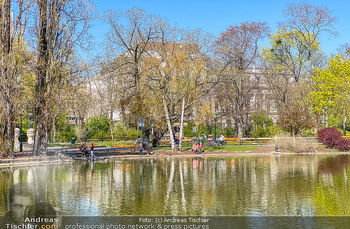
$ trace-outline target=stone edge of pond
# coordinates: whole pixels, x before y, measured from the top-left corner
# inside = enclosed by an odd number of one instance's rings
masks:
[[[41,164],[55,163],[70,162],[74,161],[73,159],[65,157],[51,156],[49,157],[31,157],[8,159],[0,159],[0,168],[3,167],[22,166],[32,165]]]
[[[326,152],[294,153],[287,152],[277,153],[273,152],[265,153],[254,153],[250,151],[246,152],[228,152],[220,154],[221,153],[215,153],[193,154],[178,154],[174,153],[154,155],[141,155],[143,156],[135,155],[126,155],[110,156],[95,160],[98,161],[112,160],[135,159],[153,159],[162,158],[169,159],[167,158],[192,157],[221,157],[244,156],[267,156],[290,155],[335,155],[350,154],[350,152]],[[71,162],[89,161],[87,160],[79,159],[75,159],[68,157],[51,156],[49,157],[32,157],[24,158],[4,159],[0,159],[0,167],[25,166],[33,165],[52,164]]]

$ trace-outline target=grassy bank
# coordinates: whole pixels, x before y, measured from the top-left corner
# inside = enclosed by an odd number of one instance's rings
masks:
[[[252,151],[257,149],[262,146],[260,145],[230,145],[226,146],[206,146],[203,148],[205,152],[216,152],[220,151],[231,152],[245,152]],[[154,151],[159,150],[171,150],[171,147],[158,147],[153,149]],[[191,147],[184,146],[183,149],[184,151],[189,150],[191,150]]]
[[[208,152],[226,151],[229,152],[243,152],[252,151],[257,149],[262,146],[254,145],[234,145],[230,146],[231,145],[227,146],[209,146],[204,148],[205,151]]]

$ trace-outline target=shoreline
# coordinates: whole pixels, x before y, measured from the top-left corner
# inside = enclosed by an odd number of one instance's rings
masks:
[[[252,151],[240,152],[219,151],[211,152],[206,152],[202,154],[196,154],[190,151],[186,151],[174,153],[170,150],[159,150],[155,151],[153,155],[114,155],[110,156],[98,157],[96,161],[121,160],[128,159],[164,159],[184,157],[188,158],[190,157],[194,158],[199,157],[222,157],[245,156],[269,156],[292,155],[335,155],[350,154],[350,152],[320,152],[300,153],[284,152],[276,153],[272,145],[267,145],[259,147],[258,149]],[[62,156],[34,157],[36,156],[25,156],[12,159],[0,159],[0,168],[19,166],[43,165],[52,164],[71,163],[76,162],[91,161],[88,159],[73,159],[72,157]]]

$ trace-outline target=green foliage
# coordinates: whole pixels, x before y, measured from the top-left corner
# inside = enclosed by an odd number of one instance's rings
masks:
[[[134,138],[136,139],[138,135],[141,136],[141,131],[134,130],[130,128],[129,128],[121,123],[117,123],[115,127],[114,128],[115,137],[123,139],[124,138]]]
[[[265,111],[260,111],[251,114],[251,118],[253,122],[254,125],[261,126],[266,127],[264,126],[269,126],[273,125],[273,121],[272,120],[267,114]]]
[[[57,131],[57,137],[56,141],[61,142],[70,142],[73,137],[76,137],[74,129],[74,126],[68,123],[67,115],[68,114],[64,113],[58,116],[56,125]]]
[[[189,137],[191,137],[196,136],[197,132],[193,132],[193,127],[195,126],[193,122],[188,122],[187,126],[184,126],[184,136]]]
[[[280,129],[276,126],[274,126],[272,119],[267,115],[265,111],[258,111],[260,112],[253,113],[251,116],[251,118],[253,122],[254,129],[250,134],[250,136],[255,138],[262,137],[271,137],[275,135],[279,130]]]
[[[304,137],[316,137],[317,135],[317,134],[313,132],[309,129],[306,129],[302,134],[301,136]]]
[[[110,127],[109,120],[106,118],[104,117],[94,116],[88,120],[87,123],[88,132],[87,137],[90,138],[101,138],[103,133],[103,137],[110,137]]]
[[[76,137],[75,134],[74,126],[72,125],[66,125],[58,131],[58,135],[56,140],[59,142],[70,142],[73,137],[75,138]]]
[[[230,127],[227,127],[223,129],[222,134],[227,137],[228,136],[236,134],[235,133],[234,128]]]
[[[316,69],[315,74],[312,78],[315,90],[311,92],[311,101],[313,105],[313,111],[316,113],[325,113],[329,112],[338,113],[346,108],[349,102],[350,90],[350,86],[348,83],[350,80],[350,63],[341,56],[337,55],[328,62],[328,66],[324,69]]]
[[[214,134],[215,129],[214,125],[204,125],[204,124],[197,126],[197,130],[196,132],[192,132],[194,126],[196,126],[193,122],[189,122],[187,126],[184,127],[184,136],[189,137],[197,136],[201,136],[204,134],[207,136],[211,134]],[[234,128],[229,127],[223,128],[222,127],[220,124],[217,124],[216,129],[217,136],[218,135],[222,133],[225,136],[234,135]]]
[[[197,136],[201,136],[205,134],[205,135],[209,136],[208,135],[212,133],[212,128],[210,126],[204,125],[199,125],[198,129],[197,130]]]
[[[270,69],[278,72],[283,71],[288,71],[297,82],[301,76],[301,75],[306,74],[308,70],[309,52],[310,51],[314,54],[319,52],[320,48],[319,42],[315,36],[311,34],[307,35],[313,40],[312,44],[308,44],[304,39],[304,35],[302,32],[295,30],[290,30],[284,27],[274,33],[275,34],[270,34],[270,47],[264,47],[262,50],[262,55],[265,61],[270,64]],[[298,66],[298,70],[296,71],[296,66]]]
[[[328,122],[328,126],[332,126],[337,128],[339,130],[343,132],[343,129],[341,117],[339,117],[339,114],[333,114],[333,113],[329,115],[327,119]],[[350,124],[348,123],[347,122],[346,129],[346,130],[350,130]]]

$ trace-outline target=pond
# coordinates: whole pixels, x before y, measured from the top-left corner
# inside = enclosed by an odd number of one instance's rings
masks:
[[[350,174],[350,155],[289,155],[278,155],[194,158],[190,157],[181,158],[177,157],[162,158],[128,159],[100,162],[82,162],[7,168],[0,169],[0,216],[5,215],[8,209],[8,191],[15,183],[22,182],[33,184],[36,199],[42,202],[47,202],[59,210],[62,215],[97,216],[121,216],[125,215],[160,216],[170,215],[175,216],[313,216],[350,215],[350,182],[348,178]]]

